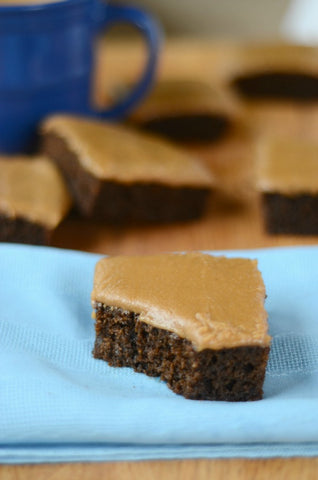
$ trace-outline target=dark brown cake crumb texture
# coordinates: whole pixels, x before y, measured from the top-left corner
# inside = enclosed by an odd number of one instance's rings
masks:
[[[305,74],[290,72],[277,72],[252,73],[235,78],[232,82],[233,87],[244,97],[248,99],[268,99],[291,100],[302,102],[318,101],[318,77],[314,75],[303,73]]]
[[[318,195],[305,195],[285,196],[281,194],[265,193],[263,196],[263,205],[266,228],[269,233],[278,234],[313,235],[318,235]]]
[[[152,133],[166,137],[174,141],[180,142],[193,143],[199,142],[206,143],[214,142],[224,137],[230,127],[230,121],[223,115],[219,114],[207,114],[188,114],[187,115],[179,114],[155,117],[148,120],[142,121],[137,124],[141,129]]]
[[[207,349],[197,352],[189,341],[181,338],[175,334],[149,325],[138,320],[139,315],[133,312],[128,312],[118,308],[97,304],[96,311],[96,339],[93,354],[95,358],[105,360],[113,367],[131,367],[137,372],[145,373],[150,376],[159,377],[176,393],[189,399],[206,400],[244,401],[261,399],[263,393],[262,388],[269,349],[255,346],[240,347],[220,350],[211,350]]]
[[[48,245],[50,238],[50,232],[43,226],[32,222],[23,218],[18,217],[14,218],[9,217],[4,215],[0,215],[0,242],[9,242],[26,244],[41,245]]]

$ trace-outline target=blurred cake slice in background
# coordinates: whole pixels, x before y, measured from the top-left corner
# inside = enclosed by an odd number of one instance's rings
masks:
[[[83,215],[112,223],[135,222],[164,222],[190,220],[199,217],[203,212],[208,198],[213,186],[213,176],[195,157],[166,141],[123,126],[115,125],[96,120],[60,115],[47,118],[42,127],[44,152],[55,161],[63,174],[79,210]]]
[[[263,99],[290,100],[300,102],[318,102],[318,47],[313,47],[302,45],[280,43],[274,44],[267,43],[265,44],[253,44],[234,47],[223,73],[228,82],[240,96],[246,99]]]
[[[269,233],[284,234],[301,234],[314,235],[318,234],[318,143],[306,141],[295,138],[277,138],[263,139],[259,147],[259,156],[257,166],[257,184],[262,196],[263,205],[266,227]]]
[[[238,100],[232,97],[230,93],[207,82],[196,80],[173,78],[159,81],[155,86],[151,94],[136,111],[131,118],[133,124],[144,130],[164,136],[174,141],[190,143],[211,143],[225,137],[230,131],[239,113]]]
[[[36,244],[48,244],[52,233],[68,212],[71,206],[71,198],[68,192],[62,176],[54,164],[44,157],[31,157],[21,156],[17,157],[0,157],[0,241]]]

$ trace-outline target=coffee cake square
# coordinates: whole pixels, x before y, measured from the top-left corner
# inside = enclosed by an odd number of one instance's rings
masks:
[[[92,296],[92,303],[96,320],[96,339],[93,353],[95,358],[107,361],[111,366],[132,368],[136,371],[161,378],[176,393],[190,399],[239,401],[256,400],[262,398],[262,389],[269,350],[270,338],[268,334],[267,315],[264,308],[265,286],[255,260],[221,257],[195,252],[194,253],[107,257],[99,261],[96,266]]]

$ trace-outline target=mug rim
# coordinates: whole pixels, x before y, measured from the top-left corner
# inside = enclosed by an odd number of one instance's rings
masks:
[[[38,11],[49,9],[62,8],[67,5],[78,4],[88,2],[92,0],[63,0],[46,3],[45,4],[45,0],[43,0],[43,3],[35,4],[27,4],[5,5],[0,6],[0,12],[9,13],[29,12]]]

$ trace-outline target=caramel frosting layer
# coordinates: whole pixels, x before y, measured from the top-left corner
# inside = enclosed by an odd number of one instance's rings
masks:
[[[263,140],[259,146],[259,158],[257,170],[258,182],[259,189],[264,192],[268,192],[288,194],[318,194],[318,143],[305,140],[289,138],[269,138]]]
[[[123,256],[102,258],[96,265],[92,301],[93,307],[98,303],[140,313],[139,319],[155,327],[167,330],[191,341],[197,350],[230,348],[241,346],[269,346],[270,338],[267,332],[267,315],[264,308],[265,288],[261,274],[258,269],[256,260],[220,257],[195,252],[184,254],[167,254],[148,256]]]
[[[274,72],[297,73],[318,75],[318,48],[316,47],[295,44],[281,43],[264,43],[262,44],[250,44],[246,45],[242,44],[232,48],[228,53],[223,65],[223,76],[228,78],[255,73]]]
[[[238,99],[232,96],[230,92],[219,86],[193,80],[175,80],[162,80],[156,84],[151,93],[132,116],[133,119],[142,121],[146,119],[155,117],[196,114],[204,114],[219,115],[230,118],[238,116],[240,108]]]
[[[70,150],[76,154],[82,167],[89,172],[99,178],[127,183],[142,182],[147,183],[152,182],[178,186],[211,187],[213,180],[209,171],[197,159],[166,141],[121,126],[109,124],[99,121],[61,115],[49,117],[43,126],[43,133],[52,133],[64,139]]]
[[[63,180],[57,168],[49,160],[44,157],[36,157],[30,158],[22,156],[15,157],[0,157],[0,213],[12,217],[21,217],[28,220],[45,226],[51,229],[55,228],[60,222],[69,210],[71,205],[71,199]]]

